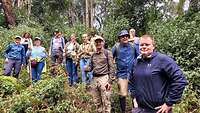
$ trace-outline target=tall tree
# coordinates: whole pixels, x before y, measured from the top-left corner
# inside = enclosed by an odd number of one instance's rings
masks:
[[[86,5],[85,10],[85,16],[86,14],[85,19],[85,23],[88,28],[89,26],[89,0],[85,0],[85,7]]]
[[[179,2],[177,6],[177,14],[179,15],[183,15],[184,10],[183,12],[183,10],[184,4],[186,0],[179,0]]]
[[[95,8],[95,0],[85,0],[85,23],[87,27],[93,27],[93,22],[94,24],[93,20],[94,22]]]
[[[16,24],[16,19],[14,13],[12,11],[12,4],[11,0],[1,0],[3,9],[4,11],[4,13],[7,25],[8,25],[8,28],[11,24],[11,26],[15,26]]]

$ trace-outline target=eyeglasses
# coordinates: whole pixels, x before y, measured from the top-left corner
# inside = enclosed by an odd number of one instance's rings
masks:
[[[120,38],[128,38],[130,36],[128,35],[122,35],[124,36],[120,36]]]

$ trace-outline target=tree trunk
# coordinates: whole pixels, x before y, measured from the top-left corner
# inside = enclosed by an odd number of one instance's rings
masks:
[[[31,8],[32,0],[28,0],[28,20],[29,20],[31,12]]]
[[[179,15],[183,15],[184,13],[184,9],[183,11],[184,4],[186,0],[179,0],[179,2],[177,6],[177,14]]]
[[[86,15],[85,18],[85,22],[87,27],[89,27],[89,0],[85,0],[86,7],[85,8],[85,12],[86,10],[85,15]]]
[[[11,0],[2,0],[2,4],[3,8],[6,21],[6,22],[9,28],[10,24],[11,26],[15,26],[16,24],[16,19],[13,12],[12,11],[12,4]]]
[[[90,0],[90,25],[88,25],[92,28],[93,27],[94,13],[94,0]]]

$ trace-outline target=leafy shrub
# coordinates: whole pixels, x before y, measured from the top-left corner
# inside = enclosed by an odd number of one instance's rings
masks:
[[[200,18],[200,13],[197,13],[199,14],[195,16],[197,17],[195,20],[187,22],[182,19],[178,19],[173,21],[166,22],[162,22],[158,21],[152,24],[150,28],[149,32],[154,35],[155,39],[156,39],[157,47],[158,50],[168,54],[168,55],[172,56],[177,59],[176,60],[181,66],[185,70],[193,70],[197,67],[200,67],[200,64],[198,63],[200,58],[199,52],[200,48]]]
[[[117,36],[118,32],[119,32],[124,29],[129,27],[129,24],[128,19],[127,19],[123,17],[119,17],[115,18],[107,18],[106,22],[104,24],[103,30],[103,34],[107,44],[108,44],[109,47],[111,47],[115,44],[114,43],[118,41]]]
[[[75,26],[69,27],[65,27],[63,30],[64,36],[65,34],[66,39],[70,39],[69,38],[72,33],[75,33],[77,38],[77,40],[80,44],[81,42],[81,35],[84,33],[88,33],[89,34],[91,30],[92,29],[87,28],[84,24],[82,24],[79,22],[78,22],[73,25]]]
[[[2,105],[2,109],[0,109],[0,111],[13,112],[19,113],[24,112],[50,112],[75,113],[73,112],[80,113],[86,113],[91,112],[93,108],[91,99],[85,88],[81,85],[76,88],[72,88],[68,86],[66,80],[67,82],[66,77],[61,76],[57,76],[57,77],[38,81],[32,88],[30,87],[23,91],[19,94],[15,95],[11,98],[7,100],[4,100],[4,102],[0,102],[0,105]]]
[[[13,77],[5,76],[0,76],[0,97],[3,98],[7,98],[5,97],[10,96],[14,93],[22,89],[23,89],[22,85],[21,85],[17,83],[17,79]]]

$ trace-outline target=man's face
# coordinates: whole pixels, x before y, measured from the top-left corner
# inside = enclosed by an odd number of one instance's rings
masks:
[[[154,48],[155,48],[153,44],[153,41],[150,37],[144,38],[141,37],[140,41],[140,45],[139,46],[140,52],[143,57],[148,57],[148,56],[152,54],[150,53],[153,53]]]
[[[34,41],[34,45],[36,46],[40,46],[41,45],[41,41],[37,39],[37,40]]]
[[[103,47],[104,43],[101,39],[97,39],[96,41],[95,39],[95,43],[96,49],[101,49]]]
[[[83,36],[82,38],[82,42],[85,43],[87,43],[88,39],[88,37],[87,36]]]
[[[20,44],[21,40],[22,39],[16,38],[15,41],[16,44]]]
[[[120,43],[126,44],[127,43],[128,43],[129,36],[128,35],[124,35],[124,36],[119,37]]]

